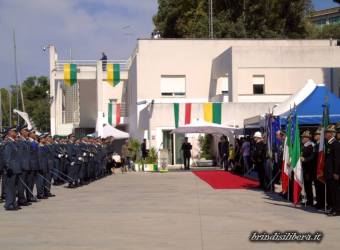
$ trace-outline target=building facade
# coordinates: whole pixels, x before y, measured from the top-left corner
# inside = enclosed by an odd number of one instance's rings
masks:
[[[325,25],[336,24],[340,24],[340,7],[336,7],[334,8],[326,9],[318,11],[313,12],[311,15],[311,21],[317,26],[321,27]]]
[[[180,145],[184,135],[173,135],[169,132],[175,128],[174,104],[179,106],[179,126],[184,125],[185,121],[184,117],[186,104],[190,104],[190,121],[205,119],[205,108],[207,103],[221,103],[221,124],[238,127],[243,127],[243,119],[263,113],[269,112],[275,104],[280,103],[303,87],[309,78],[318,83],[324,83],[337,94],[339,89],[340,48],[328,40],[202,40],[158,39],[140,39],[137,43],[136,49],[127,61],[121,63],[122,82],[115,88],[107,84],[101,61],[97,61],[91,66],[84,63],[79,66],[78,83],[71,88],[64,88],[61,66],[63,62],[57,60],[54,47],[50,48],[51,58],[51,94],[53,101],[51,108],[52,133],[62,134],[78,128],[98,129],[98,124],[108,122],[110,101],[125,107],[121,112],[120,126],[137,139],[147,138],[150,145],[159,148],[167,148],[171,154],[172,163],[179,163],[181,159]],[[73,120],[72,125],[63,119],[62,112],[76,116],[77,120]],[[68,92],[70,97],[67,103],[63,101]]]

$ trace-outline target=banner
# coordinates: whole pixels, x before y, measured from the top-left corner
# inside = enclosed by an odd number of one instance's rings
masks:
[[[120,64],[107,64],[107,80],[109,84],[115,87],[116,86],[120,83],[121,79],[120,78]]]
[[[77,65],[75,64],[65,64],[64,67],[64,81],[67,86],[72,86],[77,83]]]

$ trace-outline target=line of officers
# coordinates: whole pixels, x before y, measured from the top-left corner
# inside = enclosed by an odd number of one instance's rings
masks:
[[[304,131],[301,136],[301,156],[300,158],[303,172],[304,188],[306,195],[306,206],[312,206],[318,209],[324,209],[326,204],[326,214],[329,216],[336,216],[340,215],[340,122],[335,125],[329,125],[325,130],[325,134],[324,163],[325,161],[323,172],[320,172],[317,167],[320,156],[318,155],[320,142],[320,138],[322,131],[321,127],[317,129],[313,136],[309,130]],[[289,194],[290,200],[293,196],[294,181],[294,172],[291,172],[289,187]],[[313,182],[315,189],[315,197],[316,203],[314,203],[313,186]],[[286,197],[288,196],[288,192],[282,195]],[[281,133],[283,140],[285,135]]]
[[[23,206],[27,206],[42,199],[47,199],[54,196],[51,192],[51,185],[61,185],[68,184],[67,188],[75,188],[84,185],[101,178],[111,173],[112,149],[112,139],[105,140],[98,138],[86,138],[78,139],[72,134],[65,138],[52,137],[48,134],[44,134],[38,137],[34,130],[28,130],[26,125],[19,127],[12,127],[7,130],[0,144],[0,178],[2,179],[1,188],[1,202],[5,202],[4,206],[6,210],[18,210]]]

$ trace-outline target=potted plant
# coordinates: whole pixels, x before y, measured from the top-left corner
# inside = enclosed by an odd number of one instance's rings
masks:
[[[141,145],[138,139],[132,138],[129,141],[129,148],[131,156],[131,160],[134,162],[135,170],[136,171],[138,172],[139,171],[142,169],[142,164],[140,154],[140,149]]]
[[[156,148],[152,147],[149,150],[148,156],[147,157],[145,161],[145,165],[144,170],[146,171],[150,171],[157,172],[158,170],[158,157]]]

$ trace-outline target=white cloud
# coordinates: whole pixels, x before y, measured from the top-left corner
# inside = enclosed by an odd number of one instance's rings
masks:
[[[60,58],[68,58],[69,48],[72,48],[73,58],[80,59],[96,59],[100,57],[100,52],[105,51],[110,59],[127,59],[135,46],[137,37],[149,37],[153,28],[152,17],[157,12],[157,0],[50,0],[0,0],[0,86],[5,86],[14,83],[12,29],[15,28],[17,44],[18,63],[21,80],[30,75],[46,75],[48,71],[48,54],[42,51],[43,46],[50,43],[56,45]],[[121,29],[126,26],[130,27]]]

